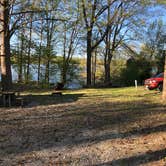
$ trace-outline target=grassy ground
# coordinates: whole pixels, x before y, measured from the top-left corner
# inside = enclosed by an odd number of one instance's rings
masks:
[[[137,89],[133,88],[99,89],[87,89],[71,91],[64,91],[62,96],[50,96],[51,92],[27,92],[23,94],[27,102],[26,108],[17,108],[5,109],[1,108],[0,113],[0,165],[15,165],[38,166],[67,165],[80,166],[84,165],[101,166],[109,165],[118,166],[138,166],[136,165],[162,166],[166,165],[166,108],[161,102],[161,94],[157,91],[146,91],[142,86]]]

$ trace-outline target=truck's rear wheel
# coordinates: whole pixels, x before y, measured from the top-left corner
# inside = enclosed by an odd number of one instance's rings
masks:
[[[160,83],[158,86],[159,91],[162,92],[163,88],[163,83]]]

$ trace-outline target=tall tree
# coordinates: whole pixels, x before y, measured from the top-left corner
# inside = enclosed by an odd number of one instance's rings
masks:
[[[50,62],[53,54],[53,50],[52,43],[54,31],[55,25],[54,19],[50,19],[49,14],[46,14],[46,19],[47,17],[46,22],[46,47],[47,49],[45,63],[46,61],[45,66],[45,83],[48,84],[50,79]]]
[[[77,19],[76,21],[74,21],[67,23],[64,22],[63,35],[64,33],[63,38],[63,63],[61,73],[61,82],[64,84],[66,84],[67,79],[67,75],[70,63],[77,47],[79,42],[78,31],[79,28],[78,21]]]
[[[55,32],[56,34],[55,30],[57,25],[57,21],[61,20],[59,19],[57,19],[56,16],[55,11],[56,13],[59,4],[59,0],[56,1],[52,0],[48,0],[50,1],[46,1],[45,14],[44,21],[45,19],[45,32],[42,33],[45,33],[46,45],[45,63],[45,83],[48,84],[50,80],[50,64],[52,59],[54,55],[54,51],[53,47],[56,46],[52,44],[54,43],[55,45],[55,36],[56,38]]]
[[[122,2],[120,5],[118,3],[115,7],[114,10],[117,14],[116,18],[115,18],[113,23],[110,26],[107,34],[104,41],[105,43],[105,54],[104,59],[105,77],[105,83],[106,85],[110,85],[110,77],[111,79],[110,72],[110,66],[113,55],[116,49],[122,41],[124,37],[124,33],[122,36],[122,34],[120,35],[121,32],[124,27],[123,26],[125,18],[124,15],[125,15],[124,11],[124,7]],[[110,22],[111,16],[111,10],[109,6],[107,16],[108,23]],[[126,32],[126,30],[123,31]]]
[[[144,9],[142,3],[144,1],[138,0],[133,2],[132,0],[125,1],[119,0],[121,1],[117,1],[110,7],[108,7],[106,17],[107,15],[107,20],[108,32],[105,37],[104,40],[105,47],[104,60],[105,77],[104,79],[105,85],[110,85],[111,83],[110,66],[112,59],[115,55],[116,52],[120,46],[122,46],[126,39],[129,40],[129,33],[132,34],[132,28],[134,24],[140,20],[138,20],[136,21],[138,13],[139,15],[141,10],[142,12]],[[104,32],[102,24],[98,24],[98,28],[101,34],[105,33]],[[109,23],[112,18],[112,14],[115,13],[115,15],[114,19],[110,25]]]
[[[41,19],[41,24],[40,35],[39,33],[40,37],[40,42],[39,47],[38,60],[38,74],[37,78],[38,76],[37,81],[39,85],[40,82],[41,68],[41,58],[42,54],[41,56],[42,52],[42,49],[43,35],[44,28],[43,23],[43,19]]]
[[[11,63],[10,54],[11,56],[10,49],[10,40],[12,36],[18,28],[19,29],[24,23],[25,25],[25,19],[28,23],[29,21],[30,20],[26,20],[25,14],[36,12],[36,8],[34,6],[35,4],[31,2],[23,1],[18,1],[4,0],[0,0],[0,17],[1,31],[0,29],[1,35],[1,71],[2,85],[2,89],[4,90],[8,90],[12,89],[12,80],[11,67]]]
[[[27,65],[26,80],[27,84],[29,82],[30,74],[30,70],[31,58],[31,54],[32,40],[32,32],[33,28],[32,30],[33,26],[32,28],[33,24],[33,21],[32,23],[33,19],[33,13],[31,13],[30,17],[29,30],[29,34],[28,49],[27,61]]]
[[[110,65],[113,57],[117,49],[123,42],[123,40],[125,40],[126,35],[129,30],[130,26],[133,22],[131,19],[132,16],[135,16],[136,12],[136,9],[139,3],[138,2],[134,2],[134,4],[132,1],[122,2],[124,1],[119,2],[117,1],[112,8],[109,7],[107,11],[107,20],[109,24],[113,10],[116,14],[116,18],[115,16],[114,20],[110,26],[107,34],[104,40],[105,46],[104,62],[105,74],[105,83],[106,85],[110,85],[111,84],[110,79],[111,79],[110,70]]]
[[[18,82],[22,83],[23,81],[23,58],[24,44],[25,41],[24,36],[24,30],[21,30],[20,37],[20,41],[21,39],[20,44],[20,49],[18,57],[18,69],[19,67],[18,72]]]
[[[94,33],[96,30],[96,25],[105,17],[103,16],[106,10],[114,4],[117,0],[110,0],[106,1],[96,0],[90,1],[86,0],[82,0],[82,6],[83,18],[85,23],[86,33],[87,51],[87,65],[86,63],[87,69],[87,85],[88,87],[91,86],[92,80],[92,70],[91,72],[92,64],[92,54],[94,50],[104,39],[113,21],[116,16],[117,12],[115,10],[113,13],[109,23],[106,21],[102,24],[105,29],[104,33],[96,40],[94,42]],[[120,8],[121,4],[121,2],[119,5]]]
[[[2,0],[0,1],[1,9],[0,7],[1,13],[0,12],[1,19],[0,17],[1,25],[1,71],[2,89],[5,90],[10,90],[12,87],[12,78],[11,71],[10,54],[10,31],[9,27],[10,15],[9,16],[10,8],[10,1],[8,0]]]

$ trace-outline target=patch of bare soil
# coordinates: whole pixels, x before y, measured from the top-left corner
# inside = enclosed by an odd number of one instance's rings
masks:
[[[165,107],[158,104],[152,104],[142,100],[131,102],[108,101],[108,99],[101,98],[93,99],[82,98],[76,101],[53,105],[38,106],[34,106],[30,108],[24,108],[0,109],[0,166],[12,166],[16,165],[23,166],[48,166],[61,165],[82,166],[86,165],[99,166],[104,166],[108,165],[117,166],[135,166],[139,165],[152,166],[162,166],[166,165],[166,111]]]

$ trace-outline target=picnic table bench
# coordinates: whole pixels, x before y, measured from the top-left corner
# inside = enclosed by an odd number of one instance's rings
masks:
[[[0,92],[2,99],[2,104],[4,107],[8,107],[6,106],[11,107],[12,105],[16,105],[16,102],[19,101],[21,106],[23,106],[23,98],[19,96],[17,92],[13,91],[2,91]]]
[[[3,106],[9,106],[9,108],[12,104],[12,101],[15,100],[15,92],[9,91],[3,91],[1,92],[2,98],[2,102]]]

